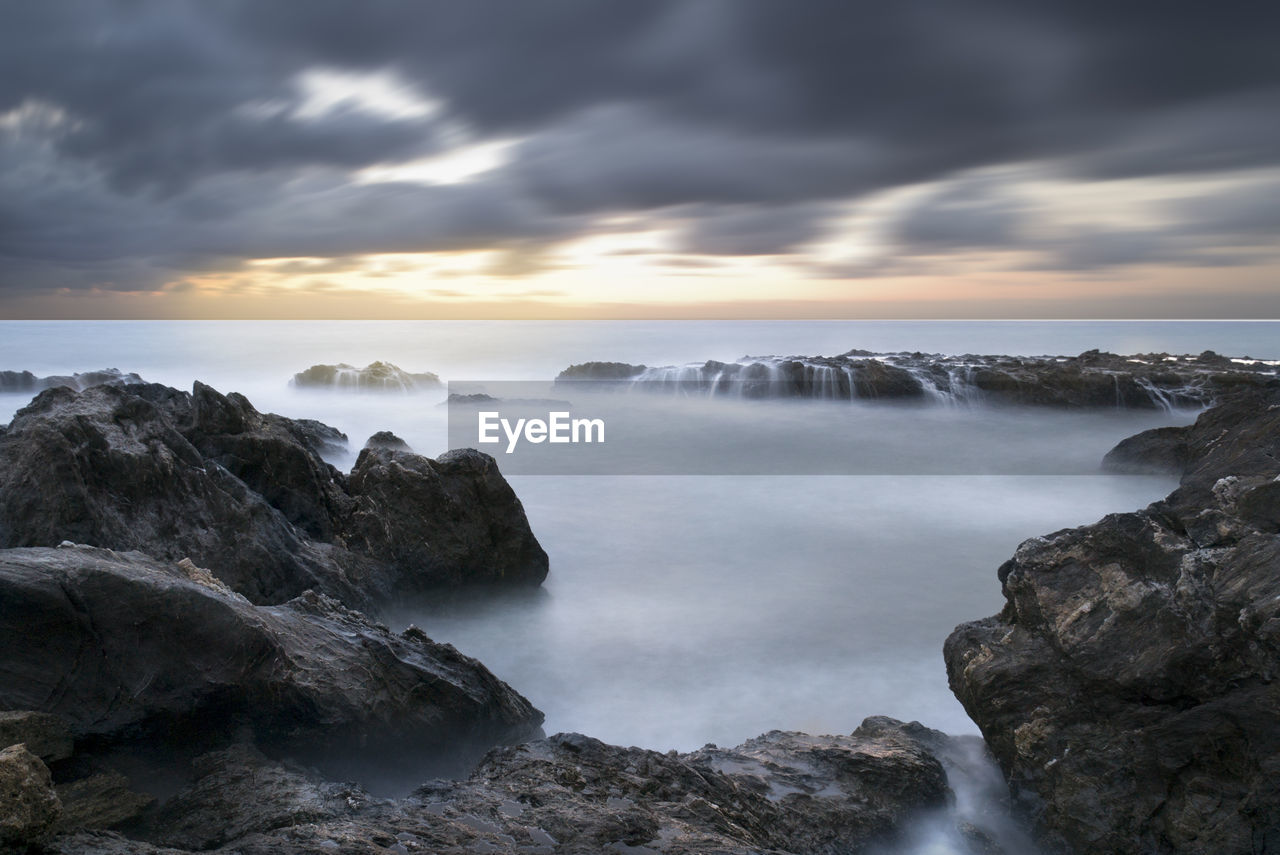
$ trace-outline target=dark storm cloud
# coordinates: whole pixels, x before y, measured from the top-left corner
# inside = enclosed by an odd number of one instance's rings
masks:
[[[930,0],[871,5],[837,0],[715,0],[609,3],[596,0],[363,0],[226,0],[72,0],[60,3],[8,3],[0,8],[0,114],[21,108],[61,110],[59,121],[8,131],[0,159],[0,288],[108,283],[146,287],[200,264],[231,266],[257,256],[353,254],[466,247],[522,247],[512,258],[536,258],[528,246],[573,235],[597,214],[702,206],[715,214],[691,219],[682,249],[711,254],[756,254],[792,250],[822,231],[823,203],[1003,163],[1049,161],[1076,177],[1160,176],[1277,165],[1280,128],[1280,5],[1260,3]],[[518,137],[510,164],[469,184],[434,188],[350,184],[342,176],[353,169],[426,155],[448,146],[461,126],[474,138]],[[319,68],[358,73],[387,72],[441,103],[439,114],[395,116],[346,107],[300,119],[300,74]],[[975,245],[1017,246],[1020,239],[1000,203],[953,199],[898,225],[903,244],[940,251]],[[1120,237],[1057,255],[1067,265],[1142,257],[1181,259],[1168,240],[1125,251]]]

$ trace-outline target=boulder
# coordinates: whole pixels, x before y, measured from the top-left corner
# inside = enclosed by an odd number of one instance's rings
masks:
[[[0,851],[14,850],[21,851],[39,844],[52,832],[62,810],[48,769],[40,759],[20,744],[0,749],[0,827]]]
[[[363,474],[356,488],[321,456],[346,438],[324,424],[259,413],[242,395],[225,395],[197,382],[191,394],[157,385],[101,386],[80,393],[62,387],[41,393],[0,436],[0,547],[52,546],[67,541],[124,550],[139,550],[169,561],[189,558],[256,603],[280,603],[311,588],[356,607],[373,609],[405,590],[419,591],[445,580],[452,584],[539,583],[547,573],[547,559],[530,530],[522,508],[491,459],[472,451],[472,465],[438,463],[402,451],[396,469]],[[414,497],[412,517],[386,485],[387,477]],[[391,545],[379,528],[404,541]],[[413,560],[397,561],[401,549]]]
[[[347,524],[347,542],[352,549],[386,563],[413,570],[401,584],[402,590],[468,583],[538,585],[546,578],[547,556],[529,529],[523,508],[491,456],[469,449],[450,451],[433,460],[384,444],[362,449],[349,478],[349,492],[356,501]]]
[[[960,626],[946,642],[945,655],[951,687],[982,731],[1021,803],[1030,810],[1049,849],[1084,852],[1257,852],[1280,848],[1280,740],[1280,489],[1280,393],[1242,395],[1206,412],[1193,426],[1121,445],[1129,462],[1170,462],[1170,446],[1184,462],[1179,490],[1142,512],[1111,515],[1092,525],[1031,539],[998,572],[1007,604],[999,615]]]
[[[420,775],[425,763],[451,768],[493,745],[538,735],[542,714],[477,662],[413,629],[397,635],[328,597],[310,592],[279,606],[256,606],[211,578],[142,555],[83,547],[0,550],[0,707],[34,709],[65,717],[78,741],[92,748],[128,744],[177,757],[248,727],[265,749],[298,756],[339,773],[378,767],[388,775],[405,770]]]

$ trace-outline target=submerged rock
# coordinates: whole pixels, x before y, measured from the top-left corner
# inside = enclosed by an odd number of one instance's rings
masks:
[[[538,735],[542,714],[478,662],[413,630],[397,635],[322,595],[310,592],[281,606],[255,606],[217,582],[138,554],[83,548],[0,550],[0,707],[40,710],[67,719],[77,740],[96,747],[125,743],[176,756],[249,727],[264,747],[302,757],[338,772],[378,766],[386,775],[409,766],[416,775],[428,759],[447,767],[493,745]]]
[[[226,852],[257,853],[349,852],[353,853],[426,852],[448,855],[482,852],[575,853],[657,853],[818,855],[865,852],[901,840],[914,823],[943,811],[952,799],[945,773],[929,745],[948,738],[913,724],[876,718],[850,736],[817,736],[773,731],[733,749],[706,748],[681,755],[612,746],[578,734],[567,734],[491,752],[467,780],[429,782],[404,799],[380,800],[353,786],[324,783],[298,768],[267,759],[250,748],[239,747],[197,759],[197,781],[162,807],[138,833],[154,844],[190,848],[223,845]],[[56,840],[53,851],[64,853],[118,852],[122,838],[82,834]],[[981,829],[953,828],[948,838],[957,851],[988,852]],[[132,843],[138,853],[162,852],[145,843]]]
[[[1262,852],[1280,846],[1280,581],[1280,392],[1240,395],[1203,414],[1195,424],[1125,441],[1109,457],[1128,466],[1183,464],[1182,485],[1166,499],[1141,512],[1110,515],[1098,523],[1025,541],[999,572],[1007,605],[998,616],[962,625],[947,640],[945,654],[951,686],[984,735],[1022,803],[1031,810],[1049,847],[1082,852]]]
[[[367,467],[350,480],[321,457],[327,446],[346,438],[326,425],[257,412],[241,394],[224,395],[198,382],[191,395],[159,385],[101,386],[80,393],[64,388],[48,390],[19,412],[0,438],[0,547],[51,546],[67,541],[124,550],[138,550],[174,562],[187,557],[256,603],[279,603],[312,588],[356,607],[373,608],[399,594],[419,592],[441,584],[539,584],[547,573],[547,558],[529,528],[522,506],[489,457],[472,452],[471,464],[437,462],[401,451],[394,465]],[[413,496],[411,516],[391,486]]]
[[[390,363],[376,361],[360,369],[344,363],[333,365],[314,365],[304,371],[294,375],[290,385],[300,388],[320,388],[356,392],[393,392],[404,393],[439,389],[443,385],[435,373],[409,373]]]

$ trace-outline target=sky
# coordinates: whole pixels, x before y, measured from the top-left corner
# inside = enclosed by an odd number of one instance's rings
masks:
[[[1280,3],[1082,0],[677,0],[352,0],[0,1],[0,318],[910,318],[1280,318]]]

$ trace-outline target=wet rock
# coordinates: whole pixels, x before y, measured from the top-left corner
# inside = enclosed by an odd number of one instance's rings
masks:
[[[352,492],[346,477],[323,459],[326,448],[346,438],[320,423],[259,413],[240,394],[223,395],[199,382],[190,394],[158,385],[102,386],[78,393],[68,389],[47,390],[17,414],[0,439],[0,547],[52,546],[65,541],[147,553],[173,562],[187,557],[257,603],[279,603],[312,588],[360,608],[375,608],[403,590],[418,590],[446,580],[456,584],[542,580],[548,565],[518,502],[490,458],[480,455],[471,466],[435,462],[405,453],[395,469],[361,478],[362,487]],[[377,489],[390,478],[415,497],[411,517],[388,491]],[[381,529],[403,539],[412,562],[398,563]],[[463,507],[458,503],[473,500],[483,504]]]
[[[438,389],[443,385],[435,373],[409,373],[390,363],[376,361],[360,369],[344,363],[332,365],[315,365],[293,376],[291,384],[299,388],[318,388],[357,392],[393,392],[404,393]]]
[[[110,368],[71,375],[58,375],[40,378],[29,371],[0,371],[0,392],[10,393],[39,391],[50,388],[65,387],[77,390],[82,390],[98,385],[125,385],[140,384],[144,382],[137,374],[123,372],[114,368]]]
[[[1124,408],[1163,409],[1200,407],[1240,390],[1261,388],[1276,381],[1278,365],[1266,361],[1230,359],[1213,354],[1171,357],[1164,353],[1123,356],[1091,350],[1075,357],[1016,357],[966,354],[962,356],[915,353],[874,353],[854,349],[838,356],[745,357],[736,363],[715,362],[663,367],[592,362],[571,366],[560,374],[556,383],[591,381],[634,384],[641,389],[703,391],[744,398],[927,399],[1068,408]]]
[[[945,654],[951,686],[984,735],[1023,804],[1032,812],[1048,846],[1082,852],[1257,852],[1280,846],[1280,733],[1275,724],[1280,705],[1280,526],[1275,479],[1280,472],[1280,394],[1245,394],[1204,413],[1194,426],[1128,445],[1166,461],[1170,442],[1185,453],[1181,486],[1165,500],[1141,512],[1110,515],[1098,523],[1026,541],[999,572],[1007,605],[998,616],[962,625],[947,640]]]
[[[1181,474],[1189,460],[1189,451],[1186,441],[1186,430],[1182,427],[1163,427],[1145,431],[1123,440],[1104,457],[1103,468],[1109,471],[1125,474]]]
[[[223,586],[194,578],[182,569],[142,555],[81,548],[0,550],[0,707],[35,709],[65,717],[78,741],[97,746],[132,745],[175,757],[249,727],[263,747],[297,756],[340,773],[379,766],[387,776],[404,769],[417,774],[431,761],[448,769],[490,746],[539,734],[540,712],[476,661],[414,630],[398,636],[325,596],[310,592],[280,606],[255,606]]]
[[[39,758],[20,744],[0,750],[0,845],[0,850],[24,850],[41,842],[51,833],[62,811],[48,768]]]
[[[73,750],[73,741],[67,721],[57,716],[31,710],[0,710],[0,748],[20,743],[25,745],[27,750],[49,763],[70,758]]]
[[[57,827],[60,832],[72,832],[82,829],[108,829],[138,820],[145,808],[155,800],[151,797],[132,791],[129,779],[117,772],[102,772],[55,787],[64,810]]]

